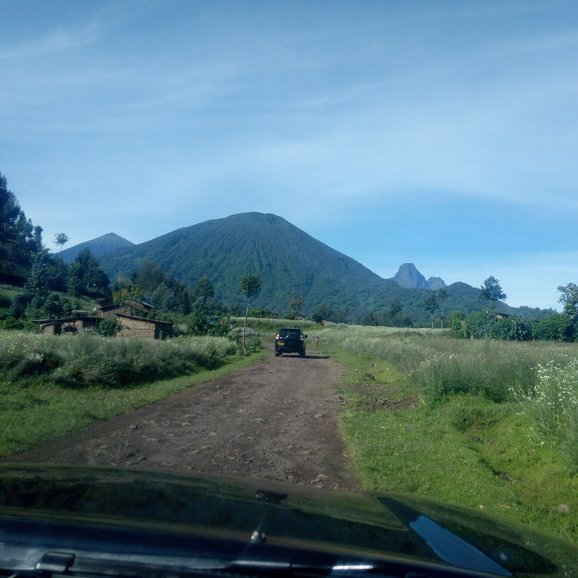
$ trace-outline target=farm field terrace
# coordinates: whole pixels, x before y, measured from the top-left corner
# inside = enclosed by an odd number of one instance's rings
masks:
[[[440,331],[333,326],[310,334],[319,337],[322,352],[335,357],[347,367],[344,375],[342,428],[354,466],[367,490],[417,494],[503,516],[544,529],[574,543],[578,541],[578,346],[547,343],[519,343],[490,340],[457,340]]]

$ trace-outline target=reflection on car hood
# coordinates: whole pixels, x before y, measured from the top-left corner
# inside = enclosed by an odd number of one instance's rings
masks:
[[[81,468],[61,466],[1,465],[0,470],[0,520],[34,520],[76,526],[127,528],[179,535],[252,542],[380,560],[390,557],[442,564],[497,575],[578,576],[578,548],[521,526],[507,524],[490,517],[418,498],[406,496],[328,493],[254,480],[240,482],[203,476],[195,477],[170,472],[109,468]]]

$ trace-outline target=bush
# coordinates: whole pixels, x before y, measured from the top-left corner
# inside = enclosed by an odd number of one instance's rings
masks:
[[[21,319],[17,319],[9,317],[0,321],[0,329],[9,330],[26,330],[30,324],[25,321]]]
[[[120,322],[116,319],[102,319],[98,324],[95,330],[96,334],[106,337],[112,337],[116,336],[118,332],[122,329]]]
[[[532,339],[532,330],[530,324],[523,319],[513,316],[505,316],[489,311],[482,311],[471,314],[466,319],[462,316],[454,316],[451,326],[455,336],[465,338],[488,339],[495,339],[517,341],[528,341]]]
[[[572,319],[565,315],[556,313],[542,320],[533,324],[533,338],[537,340],[573,342],[576,336],[576,324]]]

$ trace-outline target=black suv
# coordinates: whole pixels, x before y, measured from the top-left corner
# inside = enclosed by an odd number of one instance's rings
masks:
[[[296,327],[294,328],[283,328],[279,329],[275,337],[275,355],[279,356],[285,353],[298,353],[300,357],[305,357],[306,350],[305,339],[308,336],[303,333],[300,328]]]

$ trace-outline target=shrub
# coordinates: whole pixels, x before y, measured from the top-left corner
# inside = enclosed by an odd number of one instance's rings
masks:
[[[512,389],[513,393],[535,420],[543,434],[554,438],[569,450],[577,467],[578,464],[578,359],[573,359],[564,364],[554,361],[538,365],[537,370],[538,379],[532,388],[526,391]]]
[[[106,337],[112,337],[116,336],[121,329],[121,325],[119,321],[115,319],[102,319],[98,324],[95,331],[97,334]]]
[[[576,323],[569,317],[560,313],[556,313],[544,319],[533,324],[533,339],[540,340],[570,342],[574,341],[576,336]]]
[[[509,340],[514,341],[527,341],[532,339],[532,332],[530,324],[520,318],[512,316],[503,316],[490,311],[480,311],[470,315],[465,319],[455,319],[452,328],[456,336],[468,338]]]

